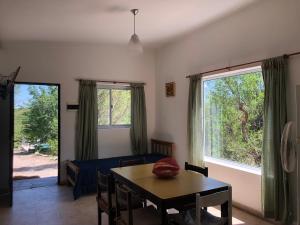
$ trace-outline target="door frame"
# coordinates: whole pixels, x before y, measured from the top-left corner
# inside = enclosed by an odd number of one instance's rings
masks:
[[[57,179],[57,183],[58,185],[61,184],[61,178],[60,174],[61,164],[60,160],[61,158],[61,85],[60,83],[42,82],[30,82],[16,81],[15,84],[34,85],[56,86],[57,86],[58,90],[58,159],[57,166],[58,170]],[[14,141],[14,137],[13,135],[12,138],[12,148],[11,155],[12,159],[11,168],[10,174],[11,173],[10,179],[11,177],[11,188],[14,188],[12,187],[13,183],[13,153]],[[14,136],[14,96],[15,91],[13,88],[12,98],[13,104],[11,105],[12,109],[13,115],[11,118],[11,122],[13,127],[12,131]]]

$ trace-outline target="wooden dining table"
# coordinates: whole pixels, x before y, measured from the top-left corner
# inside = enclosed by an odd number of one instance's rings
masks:
[[[186,170],[180,170],[178,175],[172,178],[166,179],[159,178],[151,172],[154,164],[142,164],[144,165],[139,165],[115,168],[111,169],[114,179],[118,182],[126,185],[142,197],[156,204],[160,212],[162,224],[167,225],[168,224],[167,209],[174,208],[179,208],[186,204],[195,203],[196,199],[196,193],[200,193],[201,196],[210,194],[226,190],[228,190],[230,185],[195,172]],[[224,217],[231,217],[231,209],[228,208],[232,206],[227,202],[221,205],[221,215]],[[231,219],[229,219],[229,224],[231,223]]]

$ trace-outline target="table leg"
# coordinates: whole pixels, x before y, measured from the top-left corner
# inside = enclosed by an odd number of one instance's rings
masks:
[[[232,225],[232,191],[231,186],[228,188],[229,192],[229,198],[228,202],[225,203],[221,205],[221,216],[223,217],[227,217],[228,219],[227,225]]]
[[[225,203],[221,205],[221,217],[228,217],[228,202],[225,202]]]
[[[164,204],[163,203],[159,205],[158,207],[159,213],[160,211],[162,225],[168,225],[167,210]]]

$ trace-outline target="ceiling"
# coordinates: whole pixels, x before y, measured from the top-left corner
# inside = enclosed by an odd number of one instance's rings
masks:
[[[158,45],[171,40],[192,30],[205,25],[223,17],[237,10],[247,6],[257,0],[144,0],[0,0],[0,40],[35,41],[64,42],[91,42],[120,43],[118,44],[127,43],[133,31],[133,17],[129,10],[132,8],[139,8],[140,12],[137,16],[136,20],[137,32],[142,42],[146,45]]]

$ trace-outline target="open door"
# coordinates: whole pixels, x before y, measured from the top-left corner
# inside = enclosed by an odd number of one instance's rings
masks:
[[[12,182],[12,163],[13,141],[13,104],[14,106],[13,88],[9,88],[4,96],[1,93],[0,100],[0,125],[1,129],[0,136],[0,206],[12,206],[13,191]]]
[[[31,83],[17,82],[14,87],[14,137],[13,160],[13,190],[17,191],[55,185],[59,182],[59,166],[60,120],[59,116],[60,108],[59,100],[60,98],[59,84],[39,83]]]
[[[12,206],[13,200],[12,170],[13,162],[13,150],[14,142],[13,144],[14,136],[14,116],[13,112],[14,98],[14,83],[20,71],[21,67],[18,67],[15,71],[8,75],[0,74],[0,129],[1,127],[0,136],[0,206]]]

